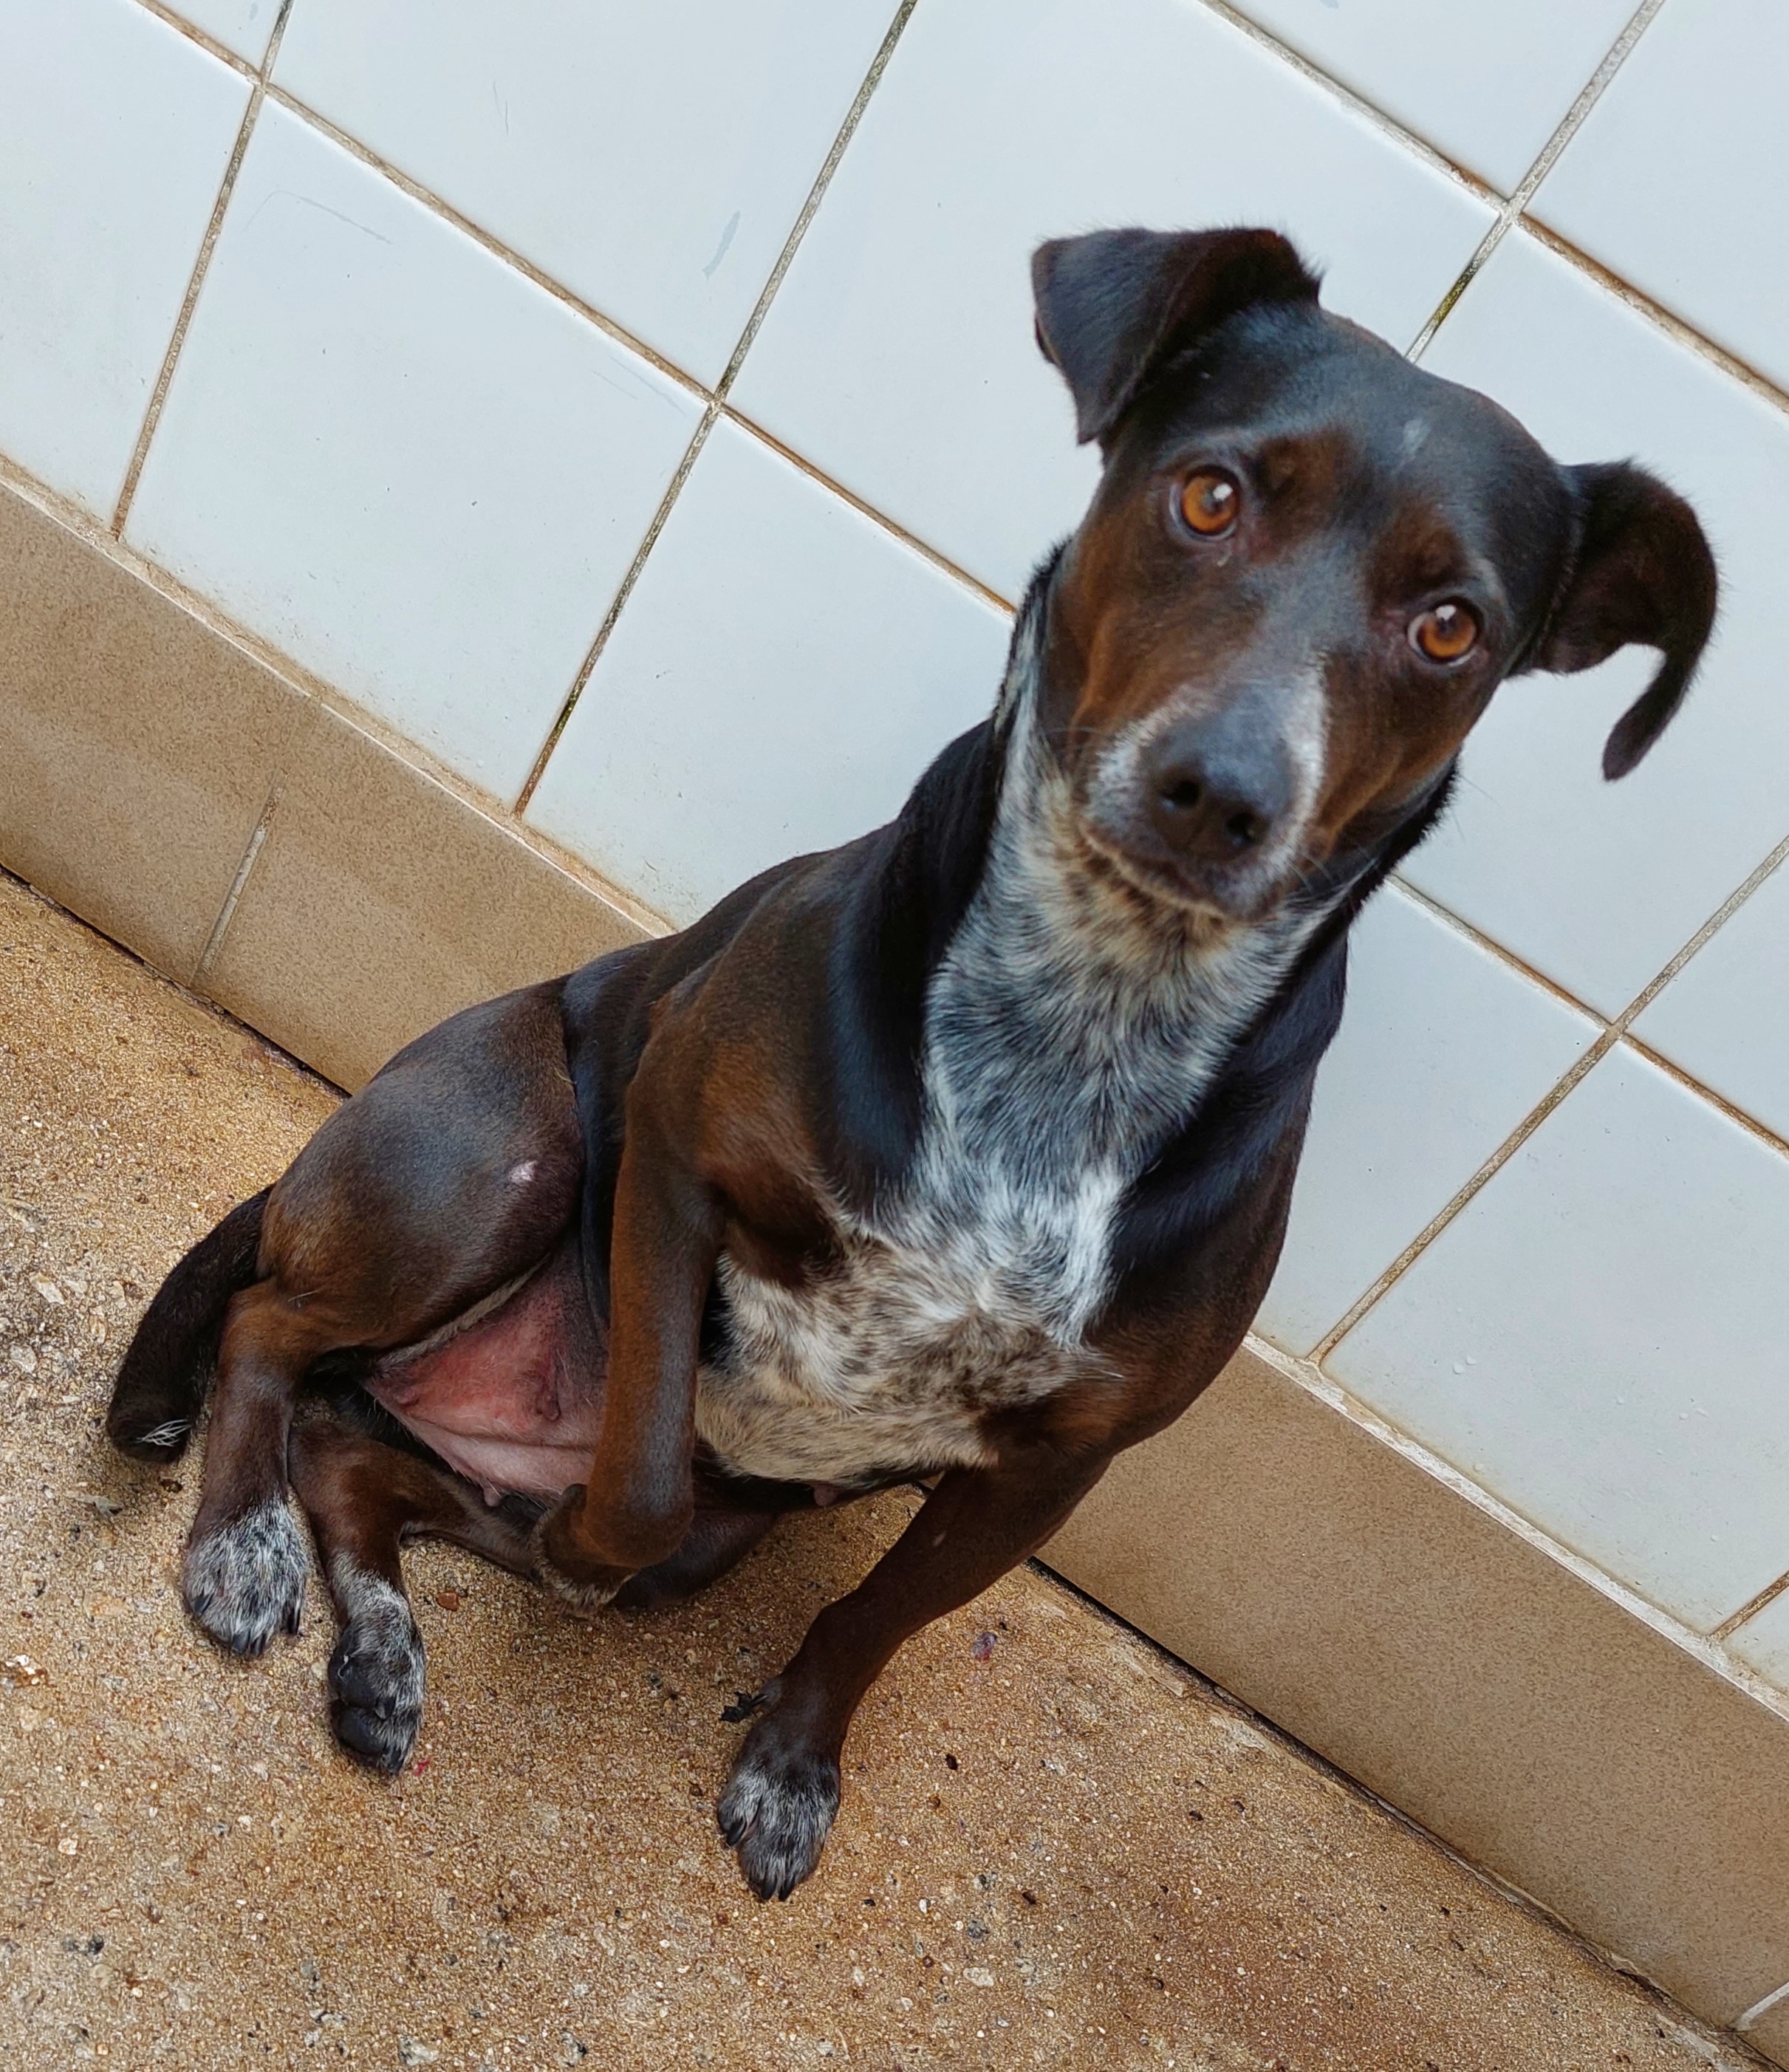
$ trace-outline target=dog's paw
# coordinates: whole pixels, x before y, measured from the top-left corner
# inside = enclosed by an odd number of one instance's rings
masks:
[[[636,1571],[590,1561],[577,1544],[572,1524],[582,1509],[585,1492],[582,1486],[572,1486],[538,1519],[532,1533],[531,1548],[538,1577],[568,1608],[582,1617],[593,1617],[615,1598]]]
[[[355,1759],[383,1772],[397,1773],[406,1766],[414,1749],[422,1720],[425,1684],[424,1645],[406,1598],[389,1583],[338,1556],[331,1576],[337,1599],[348,1615],[328,1666],[331,1724],[338,1743]]]
[[[787,1738],[772,1710],[748,1736],[717,1807],[717,1818],[724,1840],[735,1851],[746,1879],[760,1899],[786,1899],[815,1869],[840,1804],[841,1772],[836,1757]]]
[[[310,1561],[295,1520],[282,1499],[262,1503],[230,1523],[195,1535],[187,1544],[182,1569],[182,1596],[191,1616],[213,1638],[239,1655],[261,1654],[277,1633],[298,1634]]]

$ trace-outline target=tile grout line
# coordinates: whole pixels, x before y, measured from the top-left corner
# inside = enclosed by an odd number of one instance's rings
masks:
[[[109,524],[115,536],[122,534],[212,256],[241,167],[266,93],[268,76],[278,52],[294,0],[282,0],[261,68],[253,76],[254,82],[134,450]]]
[[[1789,1157],[1789,1143],[1770,1128],[1637,1037],[1623,1031],[1618,1038],[1621,1047],[1631,1052],[1709,1106],[1734,1125],[1780,1157]]]
[[[719,402],[709,400],[649,523],[639,546],[611,602],[510,810],[518,820],[524,816],[652,550],[720,413]]]
[[[714,390],[716,399],[724,402],[826,192],[914,11],[918,0],[902,0],[814,180]]]
[[[1612,1026],[1624,1037],[1631,1026],[1738,910],[1789,857],[1789,837],[1786,837],[1756,866],[1613,1021]]]
[[[1523,217],[1529,201],[1664,4],[1665,0],[1643,0],[1579,92],[1511,194],[1504,201],[1497,218],[1409,348],[1406,357],[1418,362],[1444,321],[1511,228]]]
[[[1709,1638],[1716,1642],[1722,1644],[1789,1589],[1789,1572],[1786,1572],[1758,1592],[1737,1610],[1711,1630]]]
[[[1594,1023],[1600,1030],[1610,1026],[1610,1018],[1561,983],[1524,960],[1516,952],[1396,871],[1388,882],[1396,890],[1426,911],[1438,922],[1575,1013]]]
[[[1199,0],[1203,8],[1389,138],[1401,149],[1482,199],[1491,199],[1502,205],[1503,196],[1490,182],[1448,157],[1435,143],[1413,130],[1342,80],[1224,0]]]
[[[220,952],[227,933],[267,838],[285,790],[285,778],[276,770],[261,812],[249,835],[242,855],[204,948],[187,983],[194,991],[200,991]]]
[[[917,0],[902,0],[754,306],[726,367],[707,400],[703,415],[585,656],[511,810],[519,819],[525,813],[622,613],[717,419],[735,379],[917,4]]]
[[[1308,1358],[1318,1367],[1542,1124],[1547,1118],[1617,1043],[1619,1033],[1611,1026],[1605,1028],[1452,1197],[1313,1346]]]
[[[135,0],[138,6],[239,75],[252,81],[258,76],[258,68],[195,23],[175,13],[161,0]]]
[[[908,549],[1008,617],[1015,616],[1017,607],[1014,602],[854,492],[735,407],[722,402],[719,413],[728,422],[749,435]]]
[[[1528,216],[1521,227],[1534,240],[1602,290],[1688,354],[1705,361],[1758,397],[1765,405],[1779,413],[1789,413],[1789,387],[1779,383],[1647,294],[1536,217]]]
[[[708,403],[714,393],[703,382],[435,193],[286,89],[269,80],[265,97],[372,171],[430,214],[477,244],[480,248],[688,393]]]
[[[1743,2037],[1746,2030],[1789,1996],[1789,1980],[1766,1995],[1735,2018],[1733,2027],[1735,2033]]]
[[[1741,906],[1789,858],[1789,839],[1783,841],[1766,857],[1616,1016],[1607,1020],[1585,1009],[1603,1027],[1584,1052],[1454,1196],[1319,1339],[1308,1356],[1318,1367],[1596,1065],[1619,1043],[1636,1051],[1768,1145],[1789,1153],[1789,1147],[1758,1121],[1628,1034],[1631,1025]],[[1441,916],[1466,928],[1446,909],[1418,894]],[[1522,970],[1519,960],[1504,951],[1503,960]]]

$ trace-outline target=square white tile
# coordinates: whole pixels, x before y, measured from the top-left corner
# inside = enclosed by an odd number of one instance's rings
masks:
[[[279,10],[279,0],[171,0],[170,8],[236,55],[258,68],[265,56]]]
[[[1789,76],[1789,12],[1775,0],[1671,0],[1648,27],[1535,195],[1531,212],[1655,299],[1781,384],[1789,386],[1789,213],[1783,206],[1789,150],[1783,117],[1784,82]]]
[[[1342,1030],[1321,1067],[1284,1255],[1254,1327],[1291,1352],[1306,1354],[1443,1207],[1594,1038],[1598,1027],[1392,886],[1379,894],[1356,926],[1351,943],[1347,1002]]]
[[[1784,1139],[1789,1141],[1789,865],[1779,865],[1632,1025],[1636,1037]]]
[[[1491,220],[1485,204],[1211,11],[1175,0],[985,0],[976,6],[921,6],[911,21],[746,361],[733,398],[745,415],[1003,595],[1017,598],[1032,563],[1080,518],[1096,476],[1093,457],[1075,449],[1067,395],[1034,339],[1028,261],[1042,239],[1117,224],[1169,228],[1258,222],[1283,227],[1327,273],[1330,305],[1405,345],[1427,320]]]
[[[1789,1161],[1627,1047],[1618,1046],[1568,1097],[1335,1350],[1326,1365],[1343,1384],[1543,1528],[1696,1629],[1710,1630],[1789,1567],[1789,1390],[1783,1386],[1789,1318]]]
[[[41,480],[109,520],[117,502],[249,99],[248,83],[179,32],[128,0],[0,0],[0,448]]]
[[[1236,0],[1240,10],[1442,153],[1506,194],[1512,193],[1631,17],[1634,0]]]
[[[277,82],[666,357],[708,384],[719,376],[892,19],[894,0],[681,0],[677,6],[641,6],[626,0],[301,0],[282,42]]]
[[[1784,1592],[1733,1634],[1726,1642],[1727,1649],[1742,1663],[1780,1689],[1789,1690],[1789,1592]]]
[[[249,626],[500,799],[518,791],[700,417],[691,396],[284,109],[269,102],[258,117],[130,516],[129,538]]]
[[[688,922],[750,875],[787,857],[846,841],[890,818],[940,747],[993,709],[1010,632],[1005,617],[751,435],[723,420],[715,426],[621,615],[530,805],[529,820],[677,922]]]
[[[1563,462],[1637,458],[1691,499],[1707,528],[1722,571],[1722,603],[1715,638],[1685,705],[1640,769],[1614,785],[1599,775],[1602,738],[1656,664],[1651,651],[1631,648],[1594,672],[1556,677],[1533,674],[1505,684],[1467,746],[1451,820],[1409,863],[1404,875],[1598,1009],[1611,1015],[1626,1006],[1789,831],[1789,700],[1782,694],[1783,657],[1789,650],[1789,591],[1781,572],[1789,524],[1789,416],[1681,346],[1579,270],[1524,233],[1511,233],[1442,326],[1424,364],[1434,372],[1487,391],[1507,406]]]

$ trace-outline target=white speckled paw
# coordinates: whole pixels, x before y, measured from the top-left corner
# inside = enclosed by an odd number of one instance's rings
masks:
[[[260,1655],[278,1632],[298,1633],[311,1560],[296,1523],[283,1500],[260,1504],[237,1519],[190,1540],[182,1565],[182,1595],[191,1618],[212,1638],[239,1655]]]
[[[739,1756],[716,1811],[723,1838],[736,1852],[746,1881],[761,1899],[787,1898],[815,1869],[841,1801],[841,1777],[837,1760],[800,1747],[786,1749],[773,1714],[753,1730]]]

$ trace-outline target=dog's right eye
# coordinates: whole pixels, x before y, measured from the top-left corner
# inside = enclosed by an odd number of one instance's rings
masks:
[[[1482,630],[1476,614],[1462,600],[1451,599],[1426,610],[1412,621],[1408,633],[1412,645],[1427,660],[1441,664],[1462,660],[1477,643]]]
[[[1217,537],[1233,529],[1240,508],[1240,484],[1228,471],[1211,468],[1197,471],[1183,483],[1179,499],[1180,516],[1191,530],[1203,537]]]

